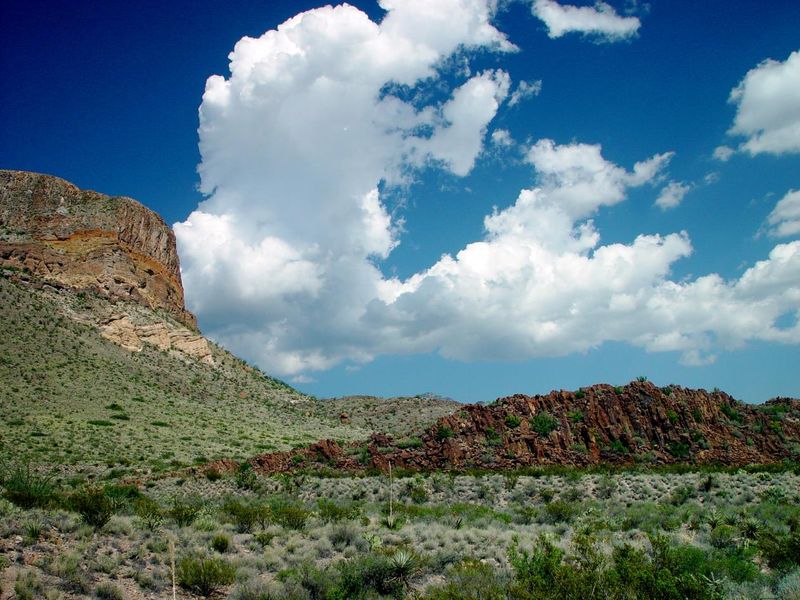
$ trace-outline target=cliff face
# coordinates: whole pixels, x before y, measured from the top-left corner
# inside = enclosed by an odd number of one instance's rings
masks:
[[[530,396],[518,395],[502,399],[489,406],[468,405],[440,420],[414,440],[395,440],[386,435],[374,435],[368,442],[344,447],[326,439],[306,449],[262,455],[250,461],[259,472],[272,473],[307,466],[325,466],[356,471],[371,467],[386,470],[389,465],[418,471],[475,469],[506,470],[539,465],[660,464],[680,463],[738,465],[776,462],[800,458],[800,400],[776,399],[759,406],[744,404],[719,391],[692,390],[676,386],[661,389],[648,382],[634,382],[621,388],[600,384],[574,392],[554,391],[547,395]]]
[[[45,280],[81,290],[92,290],[113,301],[122,300],[165,311],[191,329],[196,329],[196,318],[185,307],[174,234],[158,215],[134,200],[124,197],[110,197],[96,192],[81,190],[61,178],[35,173],[0,170],[0,267],[24,269]]]

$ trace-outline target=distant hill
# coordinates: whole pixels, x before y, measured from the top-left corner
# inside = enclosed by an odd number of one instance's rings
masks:
[[[331,419],[338,419],[362,429],[398,436],[424,430],[442,417],[450,414],[462,405],[453,399],[448,399],[429,394],[423,394],[418,396],[408,397],[383,398],[371,396],[352,396],[320,400],[316,406],[319,414]]]

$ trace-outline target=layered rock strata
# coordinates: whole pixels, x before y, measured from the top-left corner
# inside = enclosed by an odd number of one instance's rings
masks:
[[[80,290],[90,290],[113,301],[133,302],[155,310],[162,310],[190,329],[196,330],[196,319],[185,307],[174,233],[158,215],[133,199],[109,196],[95,192],[82,190],[60,178],[36,173],[0,170],[0,267],[24,270],[42,279]]]

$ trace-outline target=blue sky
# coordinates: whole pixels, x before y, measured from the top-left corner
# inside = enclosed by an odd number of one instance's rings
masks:
[[[307,2],[75,3],[6,1],[0,9],[0,167],[54,173],[84,188],[135,197],[176,224],[189,304],[206,333],[253,362],[318,396],[412,394],[430,391],[468,402],[646,376],[655,382],[724,389],[747,402],[800,393],[799,358],[800,253],[797,228],[800,181],[800,109],[795,51],[800,50],[800,4],[793,2],[666,2],[503,2],[497,11],[480,0],[405,1],[355,2],[349,10],[320,10],[260,39],[288,19],[318,5]],[[237,47],[238,75],[231,78],[228,55],[245,35],[259,40]],[[669,189],[679,192],[669,208],[655,203]],[[307,58],[284,62],[288,50]],[[612,252],[626,259],[601,263]]]

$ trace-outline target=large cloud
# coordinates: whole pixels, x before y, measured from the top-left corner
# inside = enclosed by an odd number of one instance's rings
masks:
[[[607,3],[598,0],[594,7],[584,6],[562,5],[554,0],[534,0],[532,6],[532,13],[544,22],[548,29],[549,38],[558,38],[568,33],[573,32],[595,36],[608,41],[617,41],[632,37],[636,34],[641,24],[637,17],[622,17]]]
[[[176,229],[188,302],[209,335],[273,373],[299,376],[346,361],[365,362],[381,354],[437,351],[459,359],[498,359],[561,355],[591,348],[610,340],[625,341],[652,351],[680,351],[686,363],[708,362],[717,351],[757,339],[798,343],[800,328],[776,327],[800,302],[800,241],[784,244],[734,282],[712,275],[683,283],[669,280],[671,265],[692,252],[687,233],[637,236],[632,242],[601,245],[593,214],[625,200],[629,189],[662,182],[671,153],[657,154],[626,169],[605,158],[599,145],[540,140],[527,148],[526,158],[536,179],[510,206],[486,216],[484,237],[405,280],[386,277],[379,267],[400,241],[404,222],[385,206],[387,187],[400,191],[424,169],[442,169],[460,177],[470,172],[487,138],[513,140],[508,132],[489,136],[487,128],[509,93],[510,77],[500,69],[456,78],[439,72],[477,47],[501,53],[514,48],[491,24],[491,2],[476,0],[384,0],[387,16],[378,24],[350,5],[305,12],[258,38],[242,38],[231,54],[231,76],[209,78],[200,111],[201,189],[209,197]]]
[[[790,54],[785,62],[768,59],[749,71],[730,95],[730,102],[737,104],[737,113],[729,134],[747,136],[747,140],[739,148],[753,155],[764,153],[779,154],[800,152],[800,49]]]

